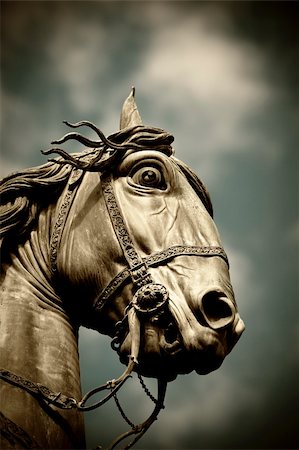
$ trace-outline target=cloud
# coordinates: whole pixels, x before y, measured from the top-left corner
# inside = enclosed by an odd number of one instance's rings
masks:
[[[52,67],[51,78],[62,84],[63,89],[72,109],[83,114],[90,114],[96,107],[98,97],[95,88],[102,73],[106,71],[108,63],[107,53],[105,50],[105,45],[107,41],[107,35],[103,27],[95,21],[82,21],[80,17],[75,15],[71,15],[67,17],[58,17],[56,22],[55,33],[48,41],[46,48],[47,56],[47,64]]]
[[[44,105],[38,104],[35,111],[27,98],[11,98],[5,107],[7,115],[16,114],[15,122],[17,130],[23,128],[25,151],[31,154],[33,148],[48,140],[39,138],[39,127],[48,135],[52,126],[50,141],[57,129],[59,101],[67,106],[75,120],[85,118],[93,120],[107,134],[115,131],[121,104],[127,93],[124,88],[136,83],[138,100],[144,107],[145,122],[168,129],[175,134],[177,155],[192,165],[201,163],[201,171],[210,182],[217,182],[220,170],[229,170],[219,160],[229,155],[250,153],[269,162],[278,158],[282,150],[274,137],[265,136],[259,125],[271,103],[273,92],[267,80],[265,59],[258,49],[244,40],[236,40],[232,34],[229,18],[223,13],[203,8],[195,15],[184,10],[159,3],[143,5],[141,17],[139,8],[131,8],[128,28],[106,20],[100,15],[88,15],[84,21],[79,13],[67,10],[67,14],[62,14],[63,6],[55,16],[51,35],[44,41],[40,73],[44,78],[45,88],[61,92],[62,98],[46,97]],[[147,38],[138,50],[130,47],[135,37],[140,40],[140,34],[132,34],[137,25]],[[46,128],[41,119],[42,115],[48,119]],[[25,135],[32,132],[32,142]],[[125,51],[127,58],[121,57]],[[27,141],[31,148],[26,148]]]
[[[10,169],[16,170],[29,165],[37,158],[42,162],[43,158],[39,152],[42,147],[43,143],[51,141],[51,128],[43,126],[43,118],[32,104],[21,97],[4,91],[2,96],[3,128],[2,145],[3,147],[1,168],[2,176],[7,175]]]
[[[286,237],[286,242],[291,245],[295,245],[298,246],[299,242],[299,221],[297,221],[297,222],[293,224]]]
[[[163,21],[157,24],[148,49],[144,54],[142,63],[133,78],[143,97],[150,94],[152,109],[157,108],[156,116],[157,124],[166,122],[176,130],[176,146],[183,158],[189,158],[192,162],[200,153],[201,165],[211,178],[213,173],[218,174],[216,158],[229,155],[246,153],[268,162],[278,159],[283,150],[272,136],[266,135],[260,125],[266,118],[275,96],[267,77],[268,69],[264,55],[260,53],[258,48],[241,39],[237,40],[230,32],[228,18],[224,16],[217,17],[216,26],[208,10],[200,15],[172,13],[171,18],[171,26],[163,26]],[[164,6],[160,5],[155,17],[163,11]]]
[[[244,386],[243,382],[228,374],[223,373],[219,374],[211,374],[207,377],[200,377],[197,375],[192,375],[188,376],[188,381],[185,376],[184,382],[175,382],[181,386],[176,386],[175,390],[170,385],[166,405],[166,412],[160,417],[155,427],[155,431],[159,437],[161,448],[185,448],[186,437],[195,434],[200,435],[200,429],[203,433],[213,434],[216,425],[218,436],[226,429],[230,427],[232,421],[244,404],[249,408],[259,409],[260,399],[258,390],[251,386]]]
[[[254,282],[254,264],[250,256],[230,245],[225,247],[229,256],[230,268],[230,273],[231,279],[239,309],[240,309],[240,314],[244,313],[248,314],[251,309],[256,307],[255,302],[251,301],[249,303],[248,299],[255,299],[259,298],[261,286],[256,286]]]
[[[257,49],[245,43],[239,42],[220,33],[218,35],[206,29],[204,16],[193,18],[189,16],[183,18],[177,17],[173,27],[159,29],[155,34],[148,52],[142,64],[142,68],[137,77],[141,80],[145,77],[150,79],[152,83],[159,84],[162,99],[169,100],[169,90],[180,92],[185,96],[195,98],[199,103],[208,104],[210,108],[221,106],[221,112],[231,108],[237,113],[260,106],[269,99],[269,89],[261,76],[262,60]]]

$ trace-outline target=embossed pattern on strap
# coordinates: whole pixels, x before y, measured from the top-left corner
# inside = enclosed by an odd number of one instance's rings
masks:
[[[196,256],[209,257],[216,256],[220,257],[229,265],[227,256],[223,248],[219,246],[190,246],[176,245],[160,252],[155,253],[144,258],[142,258],[143,263],[148,267],[154,267],[163,264],[177,256],[185,255],[190,256]],[[126,268],[117,275],[103,290],[96,299],[94,303],[94,308],[99,311],[114,294],[131,275],[130,271]]]
[[[138,287],[151,283],[152,279],[148,271],[145,263],[135,250],[134,246],[126,227],[119,207],[116,200],[113,188],[112,179],[112,175],[107,173],[107,174],[102,175],[101,179],[102,183],[102,189],[106,205],[108,210],[112,225],[126,260],[129,266],[129,272],[134,284]]]
[[[8,370],[4,369],[0,369],[0,379],[1,379],[15,386],[20,387],[28,392],[32,395],[41,398],[48,403],[63,409],[71,409],[75,407],[77,403],[75,399],[67,396],[59,392],[55,392],[43,385],[39,383],[34,382],[12,372]]]
[[[51,269],[54,274],[57,269],[57,261],[58,251],[64,227],[71,206],[77,190],[81,180],[84,173],[82,170],[77,169],[73,169],[70,176],[66,192],[59,210],[57,219],[55,223],[53,231],[50,242],[50,257]]]
[[[148,267],[154,267],[158,265],[163,264],[177,256],[184,255],[207,257],[216,256],[220,257],[229,265],[226,253],[222,247],[218,246],[200,246],[178,245],[170,247],[168,249],[155,253],[143,258],[139,256],[129,235],[120,210],[115,197],[112,181],[112,175],[107,173],[101,176],[102,188],[105,201],[114,231],[120,244],[122,250],[129,267],[118,273],[96,298],[93,306],[95,310],[100,311],[107,302],[123,284],[128,278],[132,279],[134,285],[138,288],[153,282],[151,275],[148,271]],[[65,223],[76,192],[82,179],[84,173],[82,170],[74,169],[71,174],[65,195],[63,199],[53,231],[50,244],[50,256],[52,273],[55,273],[57,269],[57,255]]]

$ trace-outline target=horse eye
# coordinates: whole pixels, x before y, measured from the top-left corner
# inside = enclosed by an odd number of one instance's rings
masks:
[[[154,188],[164,189],[166,188],[165,183],[165,181],[163,175],[159,169],[155,167],[143,167],[133,172],[135,173],[131,174],[131,178],[135,184],[141,185],[142,186]]]

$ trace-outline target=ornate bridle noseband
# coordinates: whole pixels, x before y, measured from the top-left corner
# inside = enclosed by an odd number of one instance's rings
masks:
[[[145,391],[155,404],[154,410],[147,420],[138,425],[134,425],[124,413],[117,400],[116,393],[130,376],[134,369],[138,370],[138,359],[140,343],[140,330],[142,321],[152,318],[168,308],[169,295],[166,287],[161,284],[155,283],[149,271],[149,267],[154,267],[164,264],[178,256],[184,255],[206,257],[218,256],[228,264],[228,260],[224,248],[217,246],[199,246],[179,245],[171,247],[143,258],[138,254],[124,221],[120,206],[115,197],[111,168],[128,149],[145,150],[147,146],[133,143],[123,144],[114,143],[103,137],[102,133],[93,125],[88,122],[80,122],[76,124],[67,124],[73,127],[87,125],[99,134],[106,147],[101,149],[95,158],[93,152],[85,153],[82,159],[76,160],[61,149],[53,149],[43,153],[48,154],[54,151],[64,157],[67,161],[54,160],[57,164],[66,163],[74,166],[69,178],[54,227],[50,242],[50,256],[51,270],[55,278],[57,271],[57,258],[64,227],[71,207],[86,170],[101,172],[100,177],[103,194],[113,229],[121,248],[127,267],[117,274],[95,299],[93,306],[94,310],[98,312],[114,297],[116,293],[126,282],[130,281],[133,285],[133,297],[126,309],[124,319],[116,324],[116,332],[111,344],[113,349],[119,350],[124,335],[128,330],[132,336],[131,352],[126,370],[119,378],[108,381],[104,384],[88,392],[80,401],[55,392],[41,384],[30,381],[7,370],[0,370],[0,378],[27,391],[32,395],[62,409],[76,408],[81,411],[87,411],[92,410],[102,405],[113,397],[117,404],[123,417],[132,428],[117,438],[108,449],[113,449],[119,442],[131,435],[137,435],[125,448],[127,449],[134,445],[156,419],[163,406],[167,384],[166,379],[158,378],[158,399],[153,398],[140,377],[141,383]],[[104,390],[110,391],[104,398],[89,406],[85,404],[93,395]],[[60,143],[70,139],[76,139],[88,145],[87,140],[80,135],[70,133],[56,143]],[[108,158],[103,158],[108,147],[113,149]],[[160,145],[157,150],[165,150],[166,145]],[[146,127],[134,127],[139,131]],[[169,151],[169,139],[167,145]],[[93,160],[91,165],[91,155]]]

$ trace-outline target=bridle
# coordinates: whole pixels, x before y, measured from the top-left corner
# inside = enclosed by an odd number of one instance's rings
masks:
[[[155,283],[148,269],[164,264],[176,257],[182,255],[206,257],[218,256],[228,264],[228,260],[224,248],[217,246],[203,246],[177,245],[141,258],[136,249],[124,221],[122,213],[115,196],[111,171],[105,171],[100,176],[103,194],[113,229],[128,266],[116,275],[95,299],[93,306],[94,311],[99,312],[115,295],[118,289],[130,280],[133,285],[133,297],[126,309],[124,319],[116,324],[116,332],[112,342],[112,347],[118,351],[123,339],[124,328],[129,329],[132,338],[131,351],[126,369],[119,378],[108,381],[104,384],[88,392],[80,401],[56,392],[40,384],[24,378],[4,369],[0,369],[0,378],[13,385],[20,387],[39,399],[62,409],[70,409],[75,408],[81,411],[89,411],[99,407],[113,397],[117,400],[116,393],[130,376],[137,365],[140,343],[140,330],[142,321],[154,316],[160,312],[167,309],[169,297],[167,289],[163,285]],[[57,259],[64,227],[72,204],[85,172],[81,169],[73,168],[57,216],[50,242],[50,257],[51,269],[54,276],[57,272]],[[129,448],[136,443],[156,419],[163,406],[167,384],[166,379],[158,378],[158,397],[154,399],[143,384],[143,388],[155,404],[152,414],[142,423],[136,426],[127,420],[131,424],[131,429],[117,438],[108,449],[112,449],[122,440],[132,435],[137,435],[125,448]],[[104,398],[89,406],[85,404],[93,395],[104,390],[110,391]],[[122,409],[118,407],[125,419]]]
[[[112,175],[108,173],[101,177],[102,187],[104,198],[114,231],[128,265],[128,267],[124,269],[113,278],[97,297],[94,303],[94,308],[99,312],[115,294],[116,291],[130,278],[135,288],[139,289],[147,285],[153,285],[153,280],[147,268],[154,267],[164,264],[177,256],[185,255],[202,256],[208,257],[215,256],[219,256],[228,264],[228,258],[223,248],[218,246],[198,246],[182,245],[172,246],[163,251],[154,253],[144,258],[142,258],[138,255],[124,222],[120,208],[115,197],[113,186],[113,179]],[[141,313],[141,300],[140,296],[143,291],[137,292],[133,301],[133,306]],[[148,305],[151,311],[151,305]]]

